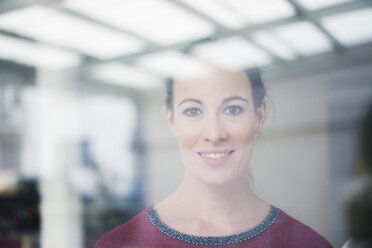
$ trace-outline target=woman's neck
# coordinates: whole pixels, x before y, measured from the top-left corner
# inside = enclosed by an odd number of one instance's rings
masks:
[[[235,180],[229,183],[225,183],[220,185],[214,184],[208,184],[201,181],[194,177],[190,176],[186,173],[183,181],[176,191],[163,201],[156,205],[155,208],[159,213],[160,217],[171,227],[174,223],[174,227],[185,228],[187,234],[186,220],[197,220],[194,222],[207,223],[216,226],[230,226],[228,233],[235,233],[239,230],[245,231],[248,227],[258,224],[266,215],[269,212],[270,206],[255,195],[250,186],[249,180]]]

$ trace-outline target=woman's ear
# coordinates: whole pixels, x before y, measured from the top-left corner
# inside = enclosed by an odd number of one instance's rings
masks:
[[[257,124],[256,128],[255,133],[259,133],[261,132],[266,118],[267,110],[267,102],[265,101],[263,101],[260,107],[257,108],[256,111]]]
[[[171,110],[166,104],[165,109],[165,111],[168,125],[171,132],[175,137],[176,135],[174,124],[173,111],[174,110]]]

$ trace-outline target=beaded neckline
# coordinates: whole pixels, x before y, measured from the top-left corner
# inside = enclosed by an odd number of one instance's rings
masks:
[[[259,224],[252,228],[247,231],[238,234],[223,236],[199,236],[187,234],[178,231],[170,227],[161,221],[155,209],[151,209],[146,213],[151,223],[161,232],[165,235],[171,238],[177,239],[184,242],[197,245],[214,246],[219,246],[235,244],[243,242],[253,238],[259,235],[269,228],[276,220],[279,215],[280,210],[272,206],[267,216]]]

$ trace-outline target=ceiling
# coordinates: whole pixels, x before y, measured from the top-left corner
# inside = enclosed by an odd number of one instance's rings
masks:
[[[205,0],[79,0],[53,1],[28,0],[5,0],[0,3],[0,59],[45,69],[58,70],[84,69],[92,79],[142,89],[155,87],[167,77],[191,75],[204,71],[203,61],[227,69],[236,70],[253,66],[277,66],[322,56],[342,58],[347,60],[357,55],[361,57],[360,48],[371,50],[372,36],[372,1],[366,0]]]

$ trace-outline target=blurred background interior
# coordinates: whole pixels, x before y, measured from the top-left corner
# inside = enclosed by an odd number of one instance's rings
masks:
[[[264,131],[258,139],[252,166],[254,188],[262,198],[286,211],[324,236],[336,247],[341,247],[348,237],[343,204],[345,192],[360,170],[357,134],[359,123],[372,99],[372,1],[367,0],[132,0],[0,0],[0,246],[30,248],[71,248],[92,247],[101,235],[162,198],[174,190],[182,178],[183,167],[178,154],[177,145],[167,128],[164,112],[164,82],[167,77],[191,75],[202,71],[199,61],[207,61],[223,68],[236,70],[254,66],[262,67],[270,101],[270,109]]]

